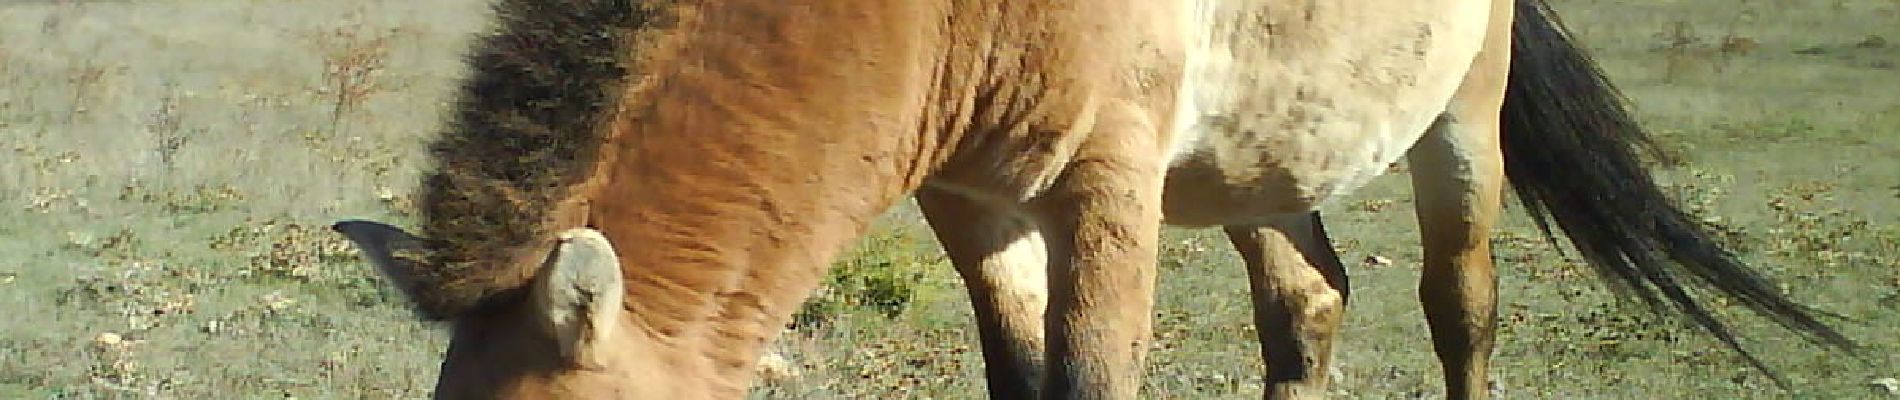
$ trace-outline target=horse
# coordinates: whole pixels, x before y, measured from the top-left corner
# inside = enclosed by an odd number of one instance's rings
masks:
[[[803,0],[498,0],[495,27],[476,41],[450,122],[430,145],[431,168],[420,180],[418,232],[366,219],[333,224],[410,303],[421,320],[448,323],[451,337],[435,387],[436,398],[739,398],[748,390],[762,346],[780,331],[838,254],[894,203],[913,196],[970,293],[983,347],[989,395],[996,398],[1128,399],[1137,395],[1150,334],[1159,228],[1164,225],[1224,227],[1249,270],[1269,398],[1318,396],[1348,288],[1315,209],[1363,185],[1403,156],[1411,166],[1425,255],[1420,294],[1451,398],[1483,398],[1497,302],[1487,236],[1498,214],[1506,178],[1547,234],[1555,224],[1603,276],[1651,304],[1672,304],[1726,343],[1741,348],[1683,283],[1711,286],[1814,340],[1849,348],[1851,343],[1724,251],[1661,194],[1639,162],[1648,140],[1602,75],[1569,40],[1539,0],[1492,1],[1138,0],[931,0],[852,3]]]

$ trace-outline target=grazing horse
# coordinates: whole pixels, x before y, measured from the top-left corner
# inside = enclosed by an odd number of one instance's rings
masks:
[[[1535,216],[1553,218],[1594,266],[1653,302],[1668,299],[1733,345],[1726,332],[1681,286],[1685,273],[1824,341],[1848,344],[1724,253],[1661,196],[1634,157],[1644,140],[1602,78],[1533,1],[1367,0],[1347,4],[1314,0],[931,0],[868,2],[793,0],[499,0],[496,29],[477,42],[452,122],[431,146],[433,167],[421,182],[419,233],[367,220],[334,224],[413,302],[420,317],[452,325],[436,388],[437,398],[739,398],[748,387],[763,344],[779,332],[840,251],[895,202],[913,194],[966,283],[976,307],[993,398],[1135,398],[1149,339],[1159,225],[1224,226],[1249,266],[1271,397],[1317,396],[1346,295],[1344,276],[1313,210],[1361,186],[1403,155],[1411,160],[1426,253],[1421,295],[1453,398],[1482,398],[1496,300],[1487,238],[1507,175]]]

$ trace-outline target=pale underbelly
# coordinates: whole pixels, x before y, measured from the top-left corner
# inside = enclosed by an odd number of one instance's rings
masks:
[[[1341,124],[1340,129],[1362,129],[1368,134],[1328,136],[1321,134],[1249,134],[1245,132],[1208,132],[1201,144],[1178,155],[1169,169],[1164,195],[1164,212],[1168,223],[1179,225],[1233,225],[1257,223],[1273,216],[1311,211],[1353,192],[1383,173],[1421,138],[1437,113],[1435,109],[1425,116],[1404,115],[1371,124]]]
[[[1489,4],[1458,0],[1373,0],[1350,5],[1394,10],[1384,14],[1327,11],[1327,1],[1297,9],[1308,13],[1293,17],[1279,8],[1302,0],[1195,0],[1203,7],[1199,24],[1210,31],[1192,45],[1175,118],[1176,145],[1172,153],[1164,197],[1166,220],[1177,225],[1229,225],[1254,223],[1276,215],[1311,211],[1363,186],[1401,158],[1447,108],[1482,44]]]

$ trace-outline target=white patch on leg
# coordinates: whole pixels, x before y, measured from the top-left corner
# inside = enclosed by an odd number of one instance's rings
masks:
[[[1015,312],[1028,313],[1039,319],[1045,310],[1048,300],[1047,267],[1049,256],[1043,234],[1033,229],[1004,245],[1001,250],[986,257],[980,265],[983,275],[1002,298],[1011,303],[1001,305]],[[1006,223],[1015,226],[999,227],[983,230],[992,234],[1007,235],[1021,232],[1028,221],[1012,218]]]

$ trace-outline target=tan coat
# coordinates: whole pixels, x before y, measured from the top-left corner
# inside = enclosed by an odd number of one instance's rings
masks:
[[[1343,273],[1313,210],[1361,186],[1403,156],[1410,156],[1426,248],[1422,294],[1452,398],[1483,397],[1496,298],[1486,236],[1498,210],[1504,172],[1499,115],[1511,66],[1513,2],[1453,0],[1052,0],[930,0],[863,2],[796,0],[502,0],[498,30],[478,43],[456,118],[435,144],[435,170],[425,179],[420,233],[362,220],[337,224],[416,304],[423,317],[455,325],[437,389],[441,398],[635,398],[677,400],[740,398],[748,387],[763,344],[779,332],[837,255],[894,203],[914,193],[970,290],[982,328],[990,392],[994,397],[1135,398],[1150,330],[1159,224],[1224,225],[1249,266],[1272,397],[1322,396],[1330,344],[1347,296]],[[1634,159],[1608,150],[1560,148],[1526,157],[1593,155]],[[1611,190],[1546,179],[1520,183],[1534,189]],[[1596,75],[1558,71],[1590,91],[1608,88]],[[1556,200],[1559,221],[1590,204]],[[1546,53],[1561,62],[1589,62],[1563,47]],[[1560,135],[1581,134],[1563,123],[1532,119]],[[1668,236],[1632,223],[1604,229]],[[1531,105],[1560,114],[1575,111],[1546,102]]]

